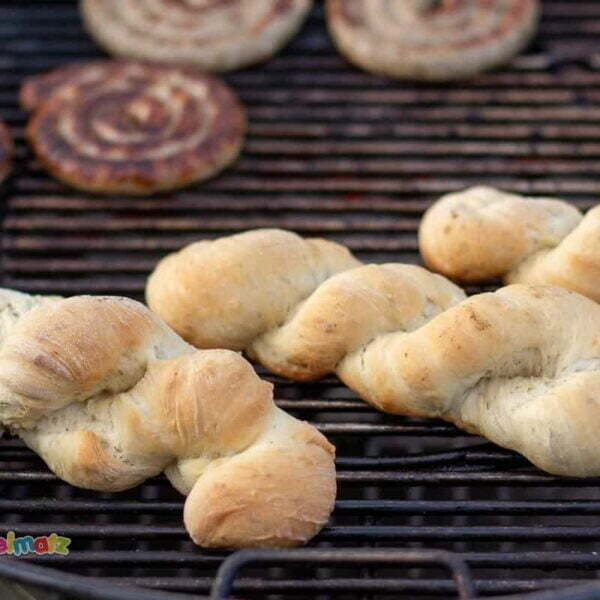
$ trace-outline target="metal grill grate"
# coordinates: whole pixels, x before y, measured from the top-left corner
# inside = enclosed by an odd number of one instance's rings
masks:
[[[19,165],[4,194],[2,221],[2,285],[29,291],[64,293],[97,292],[142,296],[145,277],[160,256],[200,237],[215,237],[252,227],[277,226],[325,236],[348,245],[364,260],[418,261],[415,231],[423,210],[440,194],[479,182],[522,192],[563,196],[584,209],[598,202],[600,155],[600,3],[594,0],[543,0],[544,16],[538,41],[511,68],[480,77],[474,82],[441,86],[394,83],[352,70],[333,50],[326,34],[320,5],[301,34],[285,52],[262,67],[226,75],[249,108],[250,134],[244,155],[233,169],[204,186],[152,199],[98,198],[65,189],[42,172],[23,144],[24,115],[17,107],[16,94],[23,77],[71,61],[100,55],[80,27],[75,1],[0,1],[0,112],[9,122],[18,141]],[[599,591],[563,592],[565,587],[599,578],[600,502],[597,480],[554,479],[533,469],[522,459],[441,423],[383,416],[364,405],[333,379],[304,386],[276,379],[279,406],[315,423],[338,446],[339,498],[331,524],[305,551],[230,554],[194,548],[181,525],[181,499],[161,477],[123,494],[94,494],[63,484],[15,439],[0,443],[0,533],[12,529],[20,535],[57,532],[74,538],[70,558],[38,557],[27,562],[0,561],[0,572],[82,597],[127,598],[110,586],[124,584],[167,591],[225,597],[232,588],[243,598],[422,598],[506,594],[556,588],[564,598],[598,598]],[[42,570],[40,566],[88,576],[87,582]],[[155,598],[138,589],[130,598]]]

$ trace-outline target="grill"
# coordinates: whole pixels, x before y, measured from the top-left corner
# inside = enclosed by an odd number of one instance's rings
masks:
[[[465,83],[440,86],[394,83],[353,70],[334,51],[326,34],[322,7],[319,3],[301,34],[286,51],[265,65],[225,76],[249,108],[250,130],[245,153],[235,167],[206,185],[151,199],[99,198],[66,189],[43,173],[22,142],[25,116],[17,107],[17,91],[23,77],[68,62],[101,54],[81,29],[75,1],[0,1],[0,113],[11,125],[18,144],[18,166],[2,193],[1,285],[33,292],[122,294],[141,299],[146,275],[160,256],[200,237],[215,237],[254,227],[274,226],[344,242],[364,261],[418,261],[415,231],[423,211],[438,195],[479,182],[523,193],[558,195],[585,209],[594,204],[600,191],[600,3],[594,0],[544,0],[541,32],[531,49],[509,68]],[[0,575],[46,588],[57,597],[162,600],[190,597],[361,599],[505,596],[536,599],[600,598],[600,555],[596,552],[600,538],[599,481],[553,478],[533,469],[525,460],[439,422],[390,417],[377,413],[333,379],[300,385],[260,373],[274,381],[279,406],[316,424],[337,447],[339,496],[331,523],[306,549],[228,552],[197,549],[189,540],[181,523],[182,500],[162,476],[121,494],[98,494],[70,487],[54,477],[37,457],[14,438],[0,442],[0,532],[14,530],[19,535],[56,533],[73,538],[70,557],[43,556],[0,560]]]

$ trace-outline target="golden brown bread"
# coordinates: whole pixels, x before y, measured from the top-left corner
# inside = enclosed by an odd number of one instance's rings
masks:
[[[223,71],[237,68],[265,60],[278,51],[299,29],[312,5],[312,0],[229,0],[225,1],[165,0],[80,0],[81,13],[88,31],[108,52],[120,56],[184,65],[192,65],[208,71]]]
[[[336,371],[346,357],[380,335],[416,326],[463,299],[465,294],[452,283],[417,266],[396,264],[380,265],[362,265],[345,247],[323,239],[304,239],[291,232],[273,229],[251,231],[215,240],[197,242],[163,259],[148,280],[146,293],[149,306],[189,342],[200,348],[221,347],[245,351],[273,371],[287,377],[304,380],[315,379]]]
[[[129,488],[163,471],[177,489],[188,496],[184,511],[185,524],[195,542],[204,546],[288,546],[303,543],[318,532],[332,511],[335,494],[335,476],[332,446],[311,426],[284,413],[272,402],[272,385],[259,379],[249,364],[239,354],[226,350],[198,351],[187,344],[160,319],[139,303],[124,298],[79,296],[64,300],[33,298],[3,289],[0,295],[0,422],[22,437],[59,477],[77,486],[103,491],[116,491]]]
[[[520,452],[540,468],[555,474],[570,476],[596,476],[600,474],[600,454],[597,443],[597,419],[600,415],[600,306],[585,297],[554,286],[511,285],[496,292],[473,296],[436,317],[418,330],[380,337],[345,364],[339,376],[369,402],[390,411],[445,419],[470,432],[483,436],[500,445]]]
[[[365,70],[401,79],[434,80],[445,80],[465,78],[506,63],[525,48],[536,30],[539,12],[538,0],[404,0],[393,2],[386,0],[327,0],[327,19],[330,32],[338,48],[351,61]]]
[[[574,207],[560,200],[526,198],[483,186],[444,196],[427,211],[420,227],[419,244],[424,261],[429,268],[459,282],[472,283],[501,278],[507,283],[546,284],[558,285],[600,301],[600,206],[589,211],[585,217]]]
[[[145,194],[178,188],[211,177],[226,167],[238,156],[245,134],[245,112],[231,90],[220,80],[195,71],[134,61],[100,60],[66,66],[26,80],[21,90],[21,103],[26,110],[35,110],[26,129],[27,140],[38,158],[49,172],[62,181],[77,188],[98,193],[120,193]]]
[[[556,287],[513,285],[492,294],[483,294],[466,299],[462,291],[444,278],[412,265],[359,265],[342,247],[320,240],[303,240],[291,233],[274,230],[260,230],[214,241],[194,244],[160,262],[147,284],[148,304],[196,344],[241,348],[275,372],[296,379],[311,379],[335,371],[342,381],[373,406],[389,413],[446,419],[467,430],[522,453],[539,467],[555,474],[579,476],[600,475],[600,457],[596,442],[596,417],[600,417],[600,305],[580,295]]]
[[[200,348],[222,347],[245,351],[273,371],[286,377],[305,380],[315,379],[336,371],[346,357],[381,335],[418,326],[465,298],[464,293],[452,283],[417,266],[397,264],[362,265],[345,247],[323,239],[304,239],[291,232],[273,229],[251,231],[212,241],[197,242],[163,259],[148,280],[146,295],[149,306],[189,342]]]
[[[246,349],[251,342],[262,333],[276,327],[286,319],[289,312],[308,296],[323,282],[335,274],[361,265],[346,248],[323,239],[305,240],[290,232],[272,229],[264,229],[211,241],[200,241],[164,258],[148,282],[147,297],[150,307],[159,314],[185,339],[198,347],[207,348],[223,347],[238,350]]]

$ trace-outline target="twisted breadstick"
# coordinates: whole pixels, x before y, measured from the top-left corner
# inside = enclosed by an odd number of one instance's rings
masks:
[[[513,285],[495,292],[474,296],[434,318],[424,326],[411,332],[382,336],[344,364],[339,376],[366,400],[378,406],[386,406],[395,412],[443,418],[472,433],[484,436],[496,444],[518,451],[540,468],[551,473],[568,476],[600,476],[600,458],[596,422],[600,414],[600,306],[585,297],[557,287]]]
[[[166,0],[80,0],[83,19],[91,35],[109,52],[121,56],[154,60],[169,63],[194,65],[209,71],[229,70],[264,60],[277,52],[299,29],[312,5],[311,0]]]
[[[553,284],[578,292],[600,302],[600,206],[590,210],[584,218],[576,208],[558,200],[525,198],[486,187],[477,187],[443,197],[427,211],[420,228],[419,243],[423,259],[429,268],[459,282],[478,282],[499,278],[508,283]]]
[[[303,240],[286,231],[261,230],[191,245],[161,261],[148,281],[147,298],[150,306],[193,343],[202,347],[219,346],[243,349],[273,371],[295,379],[311,379],[332,372],[370,404],[389,413],[446,419],[473,433],[481,434],[498,444],[519,451],[542,469],[562,475],[600,475],[600,456],[596,441],[596,398],[600,393],[600,306],[582,296],[552,286],[512,286],[465,300],[463,292],[444,278],[412,265],[360,265],[343,247],[320,240]]]
[[[203,546],[288,546],[304,542],[318,532],[330,514],[336,490],[332,448],[314,428],[289,416],[274,405],[271,385],[260,380],[242,356],[228,350],[196,351],[140,304],[123,298],[81,296],[64,300],[35,298],[5,290],[0,294],[0,420],[36,451],[59,477],[74,485],[102,491],[117,491],[130,488],[163,471],[178,490],[187,495],[184,512],[185,525],[196,543]]]
[[[509,61],[525,47],[533,35],[537,25],[539,6],[537,0],[403,0],[399,1],[381,0],[327,0],[328,25],[334,40],[342,53],[361,68],[393,77],[428,80],[445,80],[469,77]]]
[[[431,274],[419,267],[407,265],[363,265],[344,247],[323,239],[303,239],[290,232],[272,229],[252,231],[212,241],[201,241],[163,259],[147,282],[148,305],[189,342],[200,348],[220,347],[246,351],[276,373],[295,379],[316,379],[335,371],[342,359],[379,335],[422,324],[428,319],[464,298],[463,292],[442,277]]]
[[[437,314],[465,298],[464,293],[452,283],[417,266],[395,264],[381,265],[363,265],[343,246],[321,239],[303,239],[292,233],[280,230],[257,230],[212,241],[201,241],[163,259],[147,282],[147,299],[149,306],[186,339],[197,347],[208,348],[221,347],[245,351],[276,373],[293,379],[308,380],[343,370],[343,362],[380,335],[419,327]]]
[[[222,81],[198,72],[136,61],[102,60],[71,65],[27,79],[21,90],[21,103],[26,110],[35,110],[26,130],[27,140],[43,165],[57,178],[75,187],[95,192],[144,194],[181,187],[212,176],[230,164],[238,155],[244,138],[245,118],[243,109],[230,89]]]

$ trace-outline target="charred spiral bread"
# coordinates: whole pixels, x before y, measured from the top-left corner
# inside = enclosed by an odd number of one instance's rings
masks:
[[[3,290],[0,294],[0,422],[21,437],[59,477],[76,486],[102,491],[117,491],[130,488],[163,471],[176,488],[187,496],[184,511],[184,523],[194,541],[201,546],[291,546],[305,542],[320,530],[332,510],[335,493],[335,476],[332,446],[311,426],[284,413],[273,402],[271,384],[261,380],[241,355],[227,350],[197,351],[186,343],[159,318],[141,304],[124,298],[83,296],[66,299],[45,299]]]
[[[179,188],[211,177],[229,165],[239,154],[245,135],[245,112],[232,91],[220,80],[198,72],[136,61],[101,60],[62,67],[49,73],[28,78],[21,89],[21,104],[27,110],[34,111],[26,128],[26,137],[35,154],[47,170],[58,179],[76,188],[97,193],[147,194]]]
[[[461,192],[446,195],[433,205],[426,213],[420,227],[419,244],[424,261],[429,268],[459,282],[476,283],[500,278],[506,283],[549,284],[561,286],[600,302],[600,206],[593,208],[584,217],[577,208],[559,200],[542,198],[528,198],[504,192],[488,187],[474,187]]]
[[[258,230],[212,241],[199,242],[165,258],[151,275],[147,288],[148,305],[192,343],[200,347],[225,347],[245,352],[276,373],[297,380],[313,379],[332,372],[374,407],[393,414],[441,418],[519,452],[541,468],[552,473],[577,476],[600,475],[600,455],[596,441],[596,419],[600,414],[600,304],[558,287],[515,285],[467,299],[461,290],[445,278],[412,265],[362,265],[343,247],[324,240],[304,240],[292,233],[276,230]]]
[[[192,65],[208,71],[223,71],[237,68],[265,60],[274,54],[292,38],[299,29],[312,5],[312,0],[187,0],[80,0],[82,18],[89,32],[109,53],[119,56],[183,65]]]
[[[352,62],[364,70],[401,79],[430,80],[448,80],[466,78],[506,63],[526,47],[536,30],[539,12],[539,0],[402,0],[398,1],[380,0],[326,0],[328,26],[334,41],[342,53]]]

